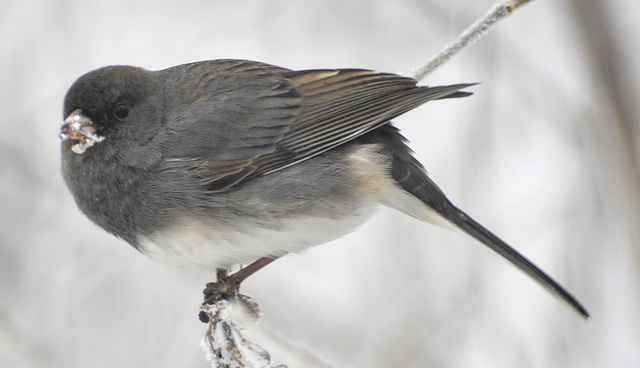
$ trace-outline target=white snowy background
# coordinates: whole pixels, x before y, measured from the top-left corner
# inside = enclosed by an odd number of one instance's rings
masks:
[[[339,240],[278,261],[248,280],[242,289],[260,301],[264,315],[259,324],[291,345],[288,351],[274,348],[275,359],[292,367],[314,367],[320,360],[333,367],[637,367],[640,362],[640,179],[638,86],[640,81],[639,2],[632,0],[548,0],[520,9],[480,42],[437,71],[425,84],[480,82],[470,98],[429,103],[396,120],[430,174],[456,204],[514,246],[573,292],[593,314],[589,321],[583,320],[535,283],[469,238],[426,224],[384,207],[365,226]],[[492,6],[492,0],[258,1],[148,1],[22,0],[0,4],[0,348],[0,367],[207,367],[199,342],[205,327],[197,319],[202,288],[214,275],[191,274],[156,264],[93,225],[78,211],[59,174],[59,131],[63,96],[70,84],[83,73],[108,64],[131,64],[155,70],[200,59],[245,58],[296,68],[356,67],[407,73],[424,62]],[[275,341],[260,341],[268,351]]]

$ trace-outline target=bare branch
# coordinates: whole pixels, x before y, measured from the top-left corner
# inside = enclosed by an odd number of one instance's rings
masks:
[[[447,46],[438,54],[432,58],[423,66],[413,71],[410,76],[418,81],[423,79],[437,68],[444,64],[459,52],[478,41],[482,37],[487,34],[492,27],[499,21],[509,15],[516,9],[527,3],[535,0],[520,0],[518,1],[508,1],[504,3],[495,5],[485,16],[474,23],[459,35],[455,41]]]

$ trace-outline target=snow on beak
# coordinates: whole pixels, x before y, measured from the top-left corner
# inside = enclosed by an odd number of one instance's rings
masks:
[[[96,127],[93,123],[80,109],[76,109],[66,118],[61,127],[60,138],[64,141],[69,139],[78,142],[71,147],[73,152],[80,154],[84,153],[86,149],[92,146],[96,143],[104,140],[105,138],[96,134]]]

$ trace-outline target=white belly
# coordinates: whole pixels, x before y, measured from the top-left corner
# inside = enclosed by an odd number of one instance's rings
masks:
[[[374,212],[376,204],[371,202],[360,209],[356,215],[338,219],[311,217],[291,219],[274,225],[274,229],[247,223],[242,225],[242,231],[232,231],[201,222],[185,221],[183,225],[177,226],[154,237],[154,239],[143,237],[139,238],[139,249],[152,258],[162,262],[183,267],[195,267],[208,271],[213,271],[219,267],[227,268],[237,264],[247,264],[265,256],[275,256],[302,251],[310,247],[325,243],[338,238],[350,232],[367,220]]]

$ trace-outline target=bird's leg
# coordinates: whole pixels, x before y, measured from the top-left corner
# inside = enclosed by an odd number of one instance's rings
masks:
[[[216,271],[217,281],[213,283],[208,283],[204,291],[204,299],[203,306],[213,305],[222,300],[234,299],[240,302],[252,318],[257,320],[259,316],[259,305],[249,297],[238,293],[239,289],[242,282],[248,277],[272,262],[279,258],[279,256],[274,257],[265,257],[261,258],[233,274],[229,275],[227,269],[219,268]],[[204,310],[200,310],[199,318],[203,323],[208,323],[210,318]]]
[[[213,283],[208,283],[204,291],[204,304],[212,304],[222,299],[232,298],[238,295],[238,291],[241,284],[245,279],[269,264],[279,258],[279,256],[274,257],[264,257],[257,260],[249,265],[230,275],[228,274],[228,270],[219,268],[216,273],[217,277],[217,281]]]

